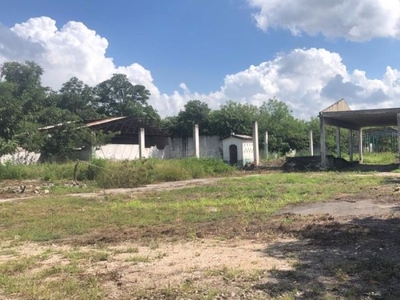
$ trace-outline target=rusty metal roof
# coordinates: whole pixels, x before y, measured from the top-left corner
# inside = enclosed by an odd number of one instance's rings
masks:
[[[123,116],[121,117],[107,118],[105,119],[91,120],[87,122],[85,122],[87,127],[92,127],[98,125],[104,124],[112,122],[119,120],[129,118],[125,116]]]

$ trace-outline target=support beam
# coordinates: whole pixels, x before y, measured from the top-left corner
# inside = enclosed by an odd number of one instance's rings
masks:
[[[269,150],[268,137],[269,139],[268,135],[268,131],[266,131],[265,134],[265,156],[267,160],[269,157]]]
[[[254,162],[254,166],[258,166],[259,164],[259,150],[258,133],[258,125],[257,121],[253,121],[253,144]]]
[[[353,150],[354,146],[353,135],[353,130],[350,129],[349,132],[349,154],[350,162],[353,162]]]
[[[359,131],[359,162],[362,163],[363,161],[363,141],[362,132],[362,128],[360,128]]]
[[[139,137],[139,158],[142,159],[144,158],[145,152],[145,130],[144,128],[140,128],[138,133]]]
[[[311,129],[309,132],[309,144],[310,156],[313,156],[314,155],[313,142],[313,132]]]
[[[320,147],[321,163],[321,167],[323,168],[327,168],[326,145],[326,143],[325,136],[326,135],[325,128],[325,120],[321,115],[320,117]]]
[[[324,118],[325,120],[325,125],[337,126],[338,127],[350,129],[357,130],[359,130],[360,127],[355,124],[347,123],[349,122],[339,121],[334,119]],[[320,117],[321,119],[321,116]]]
[[[341,156],[341,146],[340,131],[340,127],[336,127],[336,149],[337,157],[340,158]]]
[[[194,150],[194,154],[196,158],[198,158],[200,157],[199,142],[199,125],[197,124],[195,124],[193,128],[193,134]]]

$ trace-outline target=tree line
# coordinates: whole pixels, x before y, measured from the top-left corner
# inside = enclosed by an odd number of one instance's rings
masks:
[[[313,128],[316,144],[319,144],[319,122],[317,118],[306,121],[295,118],[286,104],[276,99],[270,99],[259,106],[229,101],[216,110],[209,109],[207,103],[196,100],[189,101],[177,115],[162,119],[154,108],[148,104],[150,93],[144,85],[133,85],[125,74],[117,74],[93,87],[74,77],[65,82],[60,89],[56,91],[42,85],[41,80],[43,69],[34,62],[5,62],[0,67],[0,155],[14,152],[17,145],[29,151],[41,152],[50,155],[60,155],[67,156],[75,148],[90,145],[93,141],[90,130],[81,125],[83,121],[108,117],[125,116],[134,116],[144,120],[151,120],[153,124],[171,135],[183,137],[191,137],[194,124],[199,124],[201,135],[210,135],[227,136],[232,133],[251,135],[253,121],[258,121],[259,133],[269,131],[269,148],[271,152],[284,153],[292,149],[303,150],[308,149],[308,131]],[[50,133],[38,130],[43,126],[60,124]],[[98,143],[104,142],[109,136],[105,135],[95,138]],[[332,145],[328,139],[328,147]]]

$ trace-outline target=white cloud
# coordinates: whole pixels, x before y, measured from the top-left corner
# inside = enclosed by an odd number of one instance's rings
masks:
[[[289,30],[296,36],[304,32],[310,35],[315,35],[320,33],[325,36],[331,38],[342,37],[352,41],[364,41],[379,37],[383,37],[400,38],[400,0],[334,0],[336,1],[326,0],[248,0],[249,5],[257,10],[254,17],[259,28],[266,31],[270,28],[279,27]]]
[[[227,75],[221,88],[208,94],[194,92],[185,83],[181,83],[177,90],[171,94],[162,93],[155,85],[150,71],[137,63],[126,66],[116,66],[111,58],[106,55],[108,41],[80,22],[69,22],[60,29],[56,27],[55,21],[49,18],[43,17],[29,20],[10,29],[0,26],[0,63],[11,60],[34,60],[44,68],[43,84],[57,89],[74,75],[92,86],[110,77],[114,73],[125,73],[133,84],[143,84],[151,93],[150,103],[162,116],[175,115],[182,109],[188,100],[197,99],[208,103],[212,109],[216,109],[228,100],[257,105],[273,97],[286,102],[296,117],[307,119],[311,116],[317,116],[318,112],[341,98],[345,98],[353,109],[362,108],[389,107],[400,106],[396,99],[400,99],[400,71],[388,66],[381,79],[369,79],[363,70],[348,71],[339,54],[323,49],[296,49],[288,53],[280,53],[273,59],[234,74]]]

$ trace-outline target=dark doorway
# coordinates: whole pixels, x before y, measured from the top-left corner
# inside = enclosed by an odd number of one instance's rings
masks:
[[[233,165],[236,165],[238,163],[237,146],[233,144],[229,146],[229,163]]]

